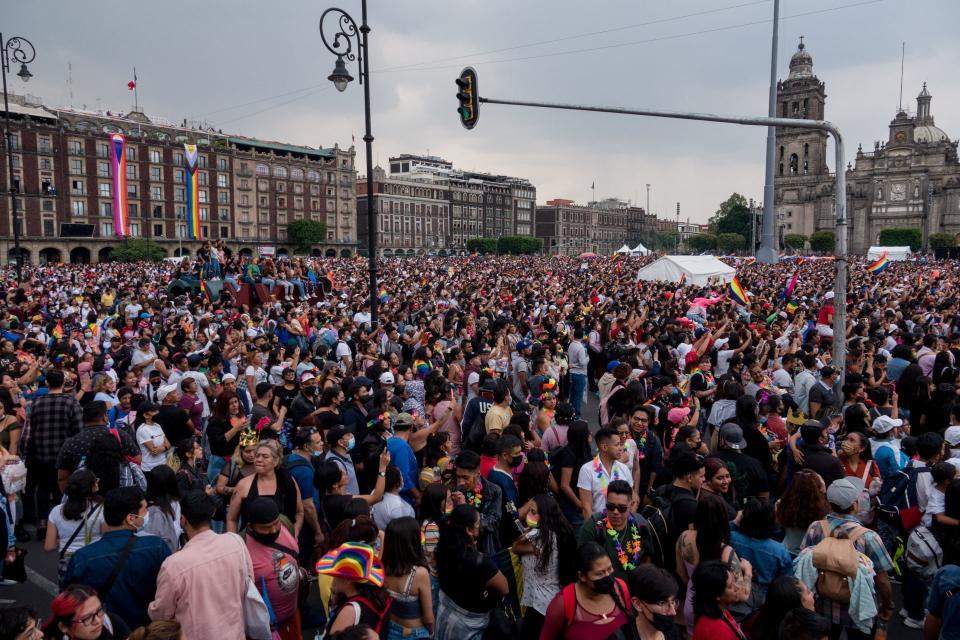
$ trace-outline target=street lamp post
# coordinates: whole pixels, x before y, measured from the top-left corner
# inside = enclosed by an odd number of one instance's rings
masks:
[[[0,33],[0,58],[2,70],[2,79],[4,102],[6,152],[9,172],[9,190],[11,198],[11,212],[16,259],[18,284],[22,283],[22,267],[23,259],[20,248],[20,233],[17,206],[17,195],[14,185],[14,173],[12,135],[10,123],[7,82],[7,74],[10,69],[11,60],[21,65],[17,74],[23,82],[27,82],[32,76],[26,65],[35,59],[35,49],[31,42],[21,37],[12,37],[5,41]]]
[[[370,105],[368,36],[370,28],[367,22],[367,9],[366,0],[361,1],[361,23],[359,27],[350,15],[338,8],[329,8],[322,14],[319,25],[320,34],[325,47],[337,57],[334,70],[328,78],[341,93],[353,79],[347,69],[345,61],[357,61],[359,72],[359,82],[364,88],[365,134],[363,138],[366,150],[367,198],[368,257],[371,330],[378,326],[378,310],[376,260],[376,215],[374,200],[372,155],[371,110]],[[324,30],[324,24],[329,14],[331,18],[329,22],[332,41]],[[356,39],[357,51],[353,53],[354,39]]]

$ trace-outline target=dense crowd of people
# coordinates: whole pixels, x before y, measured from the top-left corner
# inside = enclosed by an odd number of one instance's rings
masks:
[[[960,639],[960,501],[960,268],[955,262],[913,259],[870,274],[864,260],[852,259],[847,297],[835,299],[830,260],[785,261],[773,266],[735,262],[749,304],[735,302],[724,283],[637,282],[636,271],[654,258],[484,257],[384,259],[379,262],[378,324],[372,325],[363,259],[247,258],[213,242],[181,263],[26,266],[21,284],[12,268],[0,272],[0,468],[4,583],[26,579],[22,543],[36,537],[58,560],[59,593],[44,612],[17,605],[0,609],[0,638],[138,639],[279,638],[476,640],[482,638],[697,640],[883,638],[894,614],[929,638]],[[248,308],[229,292],[245,283],[265,285],[269,299]],[[835,305],[846,305],[846,335],[833,334]],[[830,360],[835,339],[847,346],[843,371]],[[902,609],[894,599],[894,582],[902,584]]]

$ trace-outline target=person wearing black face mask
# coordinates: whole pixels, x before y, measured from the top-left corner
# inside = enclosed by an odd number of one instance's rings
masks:
[[[262,578],[265,582],[267,595],[276,617],[280,632],[285,637],[294,637],[290,633],[301,628],[297,605],[299,584],[301,575],[298,559],[298,546],[296,537],[281,521],[277,502],[267,497],[257,497],[249,502],[247,512],[249,516],[248,525],[245,535],[246,546],[252,561],[255,583],[260,587]]]
[[[513,472],[523,463],[522,444],[519,438],[514,435],[508,434],[502,436],[497,444],[497,459],[494,467],[488,474],[488,481],[500,487],[502,494],[502,512],[500,520],[500,542],[504,545],[509,545],[521,534],[516,522],[519,497],[518,490],[514,481]]]
[[[592,640],[621,639],[632,638],[635,612],[631,598],[624,581],[614,577],[611,560],[601,546],[594,542],[586,542],[577,549],[577,581],[563,588],[553,599],[547,609],[540,638],[588,638]]]
[[[677,637],[674,620],[676,615],[678,586],[676,580],[668,571],[651,564],[638,567],[629,574],[628,584],[633,606],[636,612],[635,624],[638,640],[671,640]]]

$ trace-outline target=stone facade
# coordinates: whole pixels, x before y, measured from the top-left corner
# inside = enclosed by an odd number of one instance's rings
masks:
[[[170,255],[193,254],[201,243],[187,238],[186,215],[184,143],[198,144],[199,212],[202,238],[223,240],[232,251],[254,252],[258,246],[270,246],[279,254],[290,251],[285,227],[292,219],[307,218],[327,223],[328,241],[313,250],[322,255],[352,255],[356,250],[354,149],[326,148],[316,149],[229,135],[209,128],[194,128],[153,119],[140,112],[121,114],[44,107],[38,100],[11,94],[10,116],[12,139],[13,178],[24,259],[28,262],[89,262],[107,259],[119,240],[114,236],[113,221],[112,164],[109,159],[108,134],[121,133],[126,136],[127,190],[130,237],[157,241]],[[0,198],[0,260],[9,261],[13,255],[11,199]],[[0,188],[8,194],[11,177],[4,161]]]
[[[925,85],[917,98],[917,110],[914,116],[901,109],[890,123],[886,141],[876,141],[871,152],[858,147],[854,162],[846,166],[849,251],[863,254],[870,246],[878,243],[881,229],[893,227],[913,227],[921,230],[925,243],[930,233],[945,232],[960,236],[960,167],[956,142],[935,125],[931,109],[932,97]],[[834,228],[834,195],[835,177],[826,165],[827,134],[780,126],[777,130],[778,153],[775,198],[777,216],[785,234],[796,233],[806,235]],[[791,59],[789,77],[778,84],[778,117],[825,119],[825,86],[813,73],[813,61],[802,42]]]

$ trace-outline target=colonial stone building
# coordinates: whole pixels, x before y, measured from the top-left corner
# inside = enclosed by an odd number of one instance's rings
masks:
[[[850,252],[861,253],[878,242],[880,230],[891,227],[911,227],[921,230],[924,240],[932,233],[945,232],[960,235],[960,166],[956,142],[935,125],[931,105],[932,97],[925,84],[917,98],[917,111],[912,115],[902,109],[890,123],[886,140],[874,142],[873,149],[865,151],[858,145],[854,161],[846,166],[849,245]],[[811,234],[819,230],[832,230],[834,226],[834,177],[827,164],[827,133],[784,127],[777,128],[777,166],[775,201],[778,220],[785,233]],[[788,78],[778,83],[778,117],[825,119],[825,85],[813,73],[813,59],[802,42],[791,58]]]

